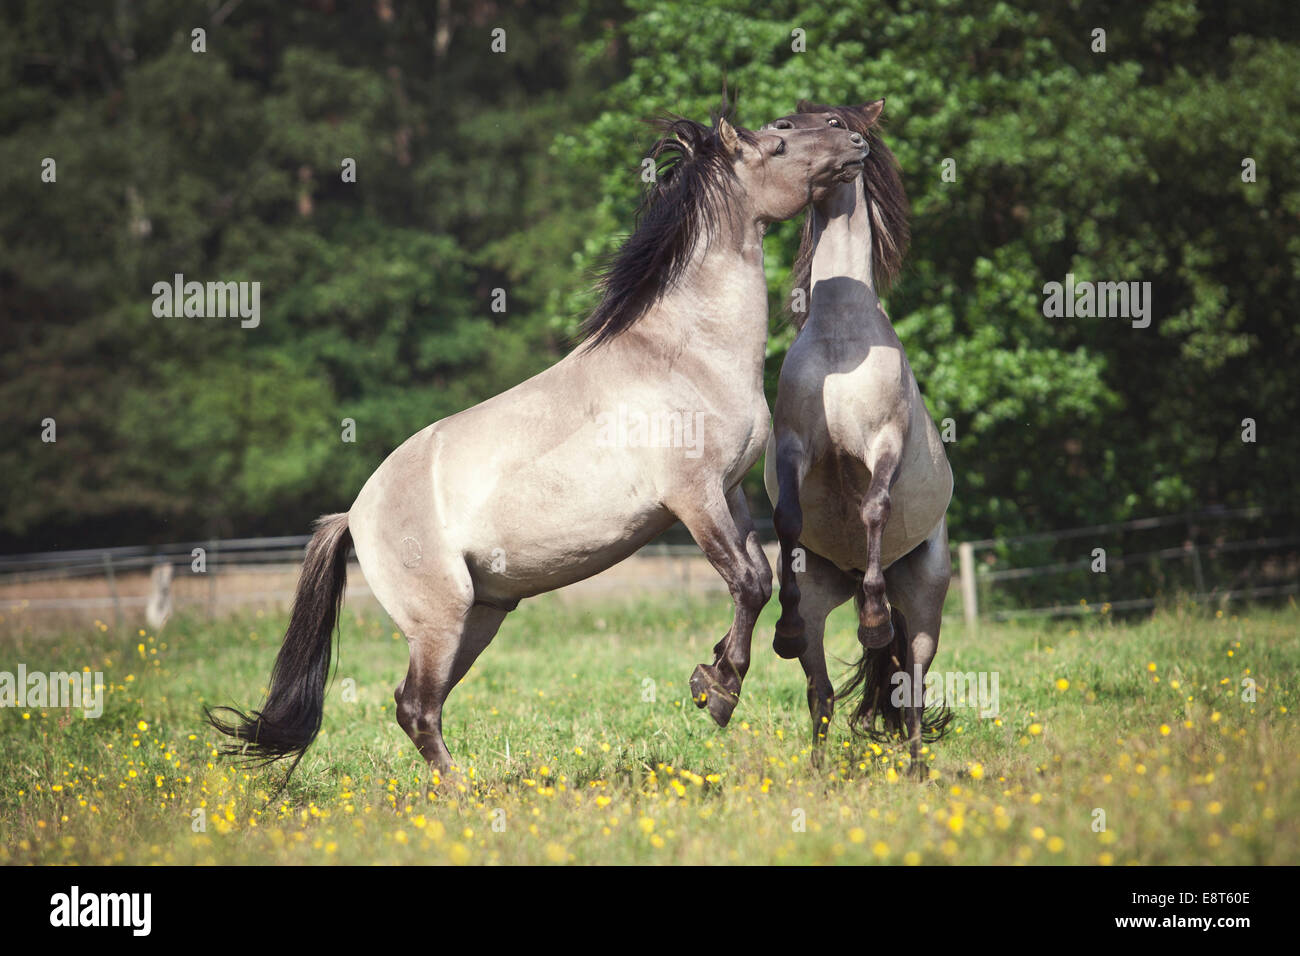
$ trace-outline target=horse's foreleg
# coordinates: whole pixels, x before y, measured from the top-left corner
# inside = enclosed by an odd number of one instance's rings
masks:
[[[946,712],[932,727],[924,724],[924,695],[925,679],[938,648],[943,605],[951,580],[951,568],[945,520],[941,522],[927,540],[891,566],[885,574],[890,601],[903,614],[908,626],[905,668],[914,693],[906,698],[904,717],[914,768],[921,772],[920,756],[923,734],[927,731],[936,736],[942,734],[947,722]]]
[[[834,689],[828,674],[824,649],[824,631],[826,618],[832,610],[853,597],[857,586],[856,576],[845,572],[818,555],[808,552],[801,601],[805,623],[802,633],[806,646],[799,659],[807,679],[807,698],[812,725],[813,759],[820,763],[823,744],[827,736],[834,709]]]
[[[759,613],[771,595],[772,577],[770,566],[761,548],[741,490],[738,486],[730,495],[724,496],[720,490],[676,512],[710,562],[726,582],[734,603],[734,618],[728,633],[714,648],[715,659],[712,665],[699,665],[689,683],[697,706],[706,707],[718,726],[726,726],[738,700],[741,684],[749,666],[753,628]]]
[[[803,517],[799,498],[802,482],[807,473],[808,464],[804,449],[798,437],[789,433],[778,434],[776,445],[776,473],[779,492],[774,514],[774,527],[780,544],[780,591],[781,615],[776,624],[773,648],[778,655],[787,659],[801,656],[806,648],[805,625],[800,613],[800,589],[797,579],[799,561],[794,557],[802,532]]]
[[[894,638],[882,564],[882,545],[883,533],[891,512],[891,487],[899,462],[899,451],[896,445],[888,444],[878,450],[874,461],[869,463],[871,478],[861,506],[861,515],[865,526],[867,550],[859,611],[859,641],[865,648],[876,649],[886,646]]]

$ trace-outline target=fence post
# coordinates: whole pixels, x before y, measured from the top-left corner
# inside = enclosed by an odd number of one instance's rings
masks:
[[[159,559],[153,567],[151,574],[151,590],[146,606],[146,622],[156,632],[160,632],[172,614],[173,608],[171,593],[171,585],[173,578],[173,566],[169,561]]]
[[[978,610],[973,545],[968,542],[962,542],[958,546],[960,578],[964,617],[966,625],[973,634],[977,628],[977,620]]]

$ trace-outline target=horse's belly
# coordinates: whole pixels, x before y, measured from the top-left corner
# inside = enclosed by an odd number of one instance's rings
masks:
[[[624,560],[669,527],[676,518],[661,506],[652,505],[621,517],[618,524],[603,519],[590,526],[592,533],[585,533],[582,525],[570,523],[552,526],[543,517],[528,532],[526,542],[502,536],[498,545],[482,537],[465,554],[479,600],[511,602],[567,586],[591,577]]]

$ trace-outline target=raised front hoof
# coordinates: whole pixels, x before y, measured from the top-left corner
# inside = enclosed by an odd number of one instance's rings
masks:
[[[807,640],[804,634],[804,628],[801,620],[793,624],[787,623],[783,619],[777,621],[773,644],[773,648],[777,655],[785,659],[793,659],[801,657],[807,648]]]
[[[726,727],[738,701],[738,695],[728,689],[718,680],[716,669],[710,665],[698,665],[692,676],[690,682],[691,692],[697,707],[706,708],[712,718],[719,727]]]
[[[883,624],[878,624],[874,627],[868,627],[864,624],[858,624],[858,642],[868,650],[880,650],[880,648],[887,648],[893,642],[893,622],[886,617]]]

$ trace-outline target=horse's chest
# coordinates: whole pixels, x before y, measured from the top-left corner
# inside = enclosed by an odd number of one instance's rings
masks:
[[[822,398],[827,436],[831,447],[843,448],[863,453],[877,435],[890,428],[906,434],[910,416],[911,377],[901,350],[876,346],[871,349],[857,366],[848,371],[827,375],[822,390]]]

